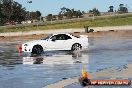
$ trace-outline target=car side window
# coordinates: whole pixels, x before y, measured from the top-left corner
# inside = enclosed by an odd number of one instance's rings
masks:
[[[50,38],[53,40],[64,40],[73,39],[69,36],[64,34],[57,34],[59,35],[55,35]]]
[[[50,38],[53,40],[57,40],[57,35],[55,35]]]
[[[73,39],[71,37],[65,34],[61,34],[62,41],[63,40]]]

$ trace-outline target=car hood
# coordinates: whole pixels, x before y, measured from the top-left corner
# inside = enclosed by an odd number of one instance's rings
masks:
[[[28,44],[26,45],[35,44],[39,44],[47,40],[34,40],[32,41],[26,42],[22,45]]]

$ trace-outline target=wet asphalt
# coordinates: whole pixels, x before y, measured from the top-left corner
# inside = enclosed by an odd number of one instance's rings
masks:
[[[88,49],[83,51],[78,52],[64,51],[55,51],[43,52],[41,55],[33,56],[28,53],[22,53],[21,56],[18,55],[17,46],[18,43],[22,43],[26,41],[27,40],[21,41],[1,41],[0,44],[0,88],[42,88],[42,87],[47,85],[58,81],[64,79],[71,77],[80,75],[81,73],[81,68],[83,67],[90,72],[100,71],[107,68],[112,67],[116,68],[116,70],[121,70],[123,65],[125,65],[132,62],[132,41],[131,37],[112,37],[106,36],[104,37],[93,37],[89,38],[89,41],[90,45]],[[70,85],[65,88],[82,88],[77,82],[76,84]],[[130,79],[132,78],[131,76]],[[125,88],[127,87],[122,87]]]

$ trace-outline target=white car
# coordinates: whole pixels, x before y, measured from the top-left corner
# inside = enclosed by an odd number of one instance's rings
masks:
[[[84,48],[88,48],[88,37],[85,35],[80,35],[80,37],[77,37],[70,34],[64,33],[57,33],[55,34],[51,34],[49,35],[45,38],[38,40],[36,40],[24,43],[23,45],[22,43],[22,51],[27,52],[31,52],[33,54],[40,54],[44,51],[57,50],[70,50],[74,51],[75,50],[79,50]]]

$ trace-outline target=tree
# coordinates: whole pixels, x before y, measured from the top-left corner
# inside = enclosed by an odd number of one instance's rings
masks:
[[[77,17],[81,17],[83,14],[79,9],[77,12],[77,16],[76,14]]]
[[[14,21],[15,22],[19,22],[20,23],[22,21],[28,20],[26,19],[31,17],[29,17],[29,13],[31,12],[27,11],[26,10],[23,6],[22,8],[22,5],[17,2],[13,0],[0,0],[0,25],[2,25],[7,22],[9,22],[10,23]],[[35,11],[37,12],[32,12],[34,13],[30,15],[33,16],[31,18],[37,19],[41,17],[41,12],[39,11]],[[32,3],[32,1],[31,0],[27,3]]]
[[[62,16],[66,16],[66,18],[81,17],[82,13],[80,10],[77,10],[77,11],[73,9],[65,8],[67,7],[62,7],[60,12],[59,13],[58,18],[61,19],[64,17]]]
[[[100,13],[98,9],[94,8],[95,9],[89,10],[89,13],[91,13],[95,16],[100,16]]]
[[[51,21],[53,19],[53,15],[52,14],[48,14],[47,19],[49,21]]]
[[[120,4],[119,7],[118,12],[121,13],[128,13],[128,8],[123,5],[125,4]]]
[[[41,12],[40,11],[36,11],[37,17],[40,18],[41,16]]]
[[[6,18],[4,14],[2,12],[2,4],[0,2],[0,25],[3,25],[5,20],[4,19]]]
[[[15,21],[20,22],[24,20],[25,20],[25,14],[26,16],[25,12],[25,8],[21,7],[23,6],[17,2],[16,2],[12,0],[1,0],[0,5],[1,3],[0,10],[0,15],[2,16],[2,20],[0,20],[4,22],[2,23]]]
[[[72,18],[74,13],[74,9],[72,9],[72,10],[67,8],[66,10],[67,12],[66,11],[65,15],[67,18]]]
[[[38,19],[37,13],[35,12],[30,12],[30,20],[34,20]],[[29,17],[27,17],[28,19],[29,21]],[[26,13],[29,14],[29,12]],[[27,16],[28,16],[28,15],[27,14]]]
[[[9,20],[13,20],[19,22],[24,21],[25,20],[26,12],[25,8],[21,7],[23,6],[17,2],[14,2],[12,8],[12,12],[11,16]]]
[[[85,11],[82,11],[82,14],[85,14]]]
[[[1,0],[1,13],[6,17],[5,20],[9,20],[11,16],[12,12],[11,13],[12,9],[12,4],[11,0]]]
[[[59,8],[61,9],[60,14],[65,14],[66,12],[66,10],[69,10],[65,7],[61,7],[63,8]]]
[[[124,4],[120,4],[119,7],[124,7]]]
[[[39,11],[33,12],[29,12],[30,11],[26,12],[27,16],[28,17],[26,17],[28,21],[29,19],[29,17],[31,21],[32,20],[40,20],[41,18],[41,12]],[[29,16],[29,13],[30,13],[30,17]]]
[[[59,12],[58,17],[59,20],[62,20],[64,15],[62,14],[60,13],[62,12]]]
[[[108,12],[114,12],[114,9],[113,11],[114,7],[115,6],[109,6],[109,8]]]

